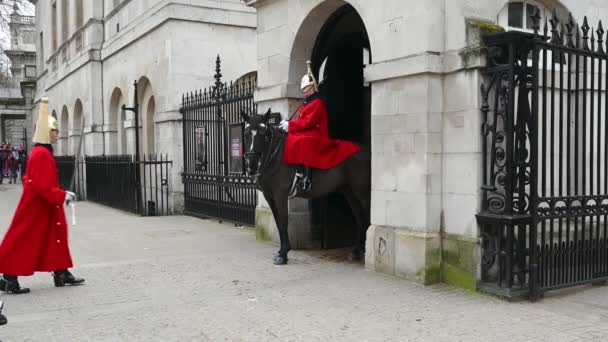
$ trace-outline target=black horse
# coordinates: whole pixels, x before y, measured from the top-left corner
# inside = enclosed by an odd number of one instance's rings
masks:
[[[249,150],[245,155],[245,159],[247,174],[256,178],[256,184],[263,194],[271,209],[279,231],[281,247],[273,262],[277,265],[287,264],[288,259],[287,255],[291,248],[288,233],[288,200],[297,169],[297,165],[288,165],[283,163],[283,157],[287,133],[270,123],[271,113],[270,108],[265,115],[256,115],[250,116],[242,110],[241,115],[246,122],[245,135],[245,143],[249,146]],[[353,249],[349,256],[349,260],[361,260],[365,252],[366,231],[370,223],[370,202],[371,180],[370,153],[362,150],[349,158],[337,167],[326,170],[313,169],[312,174],[312,190],[304,195],[295,196],[310,199],[319,198],[328,194],[336,192],[344,195],[350,205],[358,226],[357,235]]]

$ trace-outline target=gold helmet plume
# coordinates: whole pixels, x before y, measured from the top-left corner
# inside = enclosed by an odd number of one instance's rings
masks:
[[[57,130],[58,128],[57,120],[53,116],[49,116],[48,111],[48,98],[45,97],[41,99],[39,112],[34,135],[33,140],[34,143],[47,144],[51,144],[50,133],[51,130]]]
[[[318,91],[318,84],[314,75],[312,71],[311,65],[311,61],[309,59],[307,62],[307,74],[303,76],[302,80],[301,81],[301,90],[302,90],[307,87],[312,85],[317,93]]]

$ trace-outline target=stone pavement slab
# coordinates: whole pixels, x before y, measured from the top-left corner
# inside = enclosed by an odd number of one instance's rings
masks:
[[[273,266],[272,257],[278,248],[270,244],[256,241],[251,230],[185,216],[144,218],[87,202],[77,204],[78,225],[71,228],[70,242],[75,263],[74,273],[87,279],[86,286],[54,288],[49,273],[21,279],[22,284],[33,289],[29,295],[1,295],[10,324],[0,327],[0,339],[5,342],[24,341],[354,341],[608,341],[608,287],[582,287],[549,294],[538,303],[521,302],[509,303],[490,297],[442,285],[426,287],[393,277],[368,271],[361,265],[345,262],[345,251],[292,251],[288,266]],[[8,227],[20,194],[20,186],[0,185],[0,234]]]

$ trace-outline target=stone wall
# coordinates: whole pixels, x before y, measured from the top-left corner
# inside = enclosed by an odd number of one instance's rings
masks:
[[[259,86],[256,99],[262,108],[270,106],[288,116],[299,104],[298,83],[322,26],[336,9],[348,3],[354,7],[364,22],[370,39],[373,61],[365,70],[365,79],[372,85],[372,187],[371,226],[368,231],[366,265],[370,269],[400,276],[427,284],[442,281],[464,287],[475,288],[478,276],[479,257],[478,228],[475,217],[480,207],[481,165],[481,121],[479,89],[484,80],[480,70],[486,63],[479,35],[503,30],[495,25],[498,14],[509,1],[503,0],[481,1],[467,0],[443,1],[387,0],[382,2],[329,0],[265,1],[248,1],[258,12],[258,56]],[[597,0],[581,1],[540,1],[547,7],[559,6],[571,10],[577,19],[587,15],[594,23],[600,18],[608,18],[608,4]],[[258,218],[258,237],[276,240],[275,227],[265,203],[261,200]],[[308,211],[307,205],[298,204],[293,216],[299,218],[290,224],[290,233],[295,235],[301,248],[311,244],[305,239],[310,229],[298,219]]]

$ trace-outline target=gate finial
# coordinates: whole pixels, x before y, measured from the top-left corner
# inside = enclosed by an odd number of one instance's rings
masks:
[[[574,25],[574,20],[571,12],[569,15],[568,23],[566,25],[566,32],[567,40],[566,45],[569,47],[574,47],[574,40],[573,40],[575,24]]]
[[[583,49],[589,51],[590,49],[588,39],[589,41],[589,37],[588,33],[590,30],[590,26],[589,26],[587,17],[585,16],[584,20],[583,25],[581,28],[583,32],[583,37],[582,35],[583,43]]]
[[[221,80],[222,76],[221,71],[221,61],[219,53],[217,56],[216,62],[216,66],[214,78],[216,80],[213,89],[213,95],[212,97],[217,100],[221,99],[221,95],[223,84]]]
[[[534,31],[534,34],[535,38],[538,38],[538,34],[540,29],[540,23],[541,17],[539,8],[535,6],[532,14],[530,17],[532,20],[532,27]]]
[[[559,18],[558,18],[556,10],[554,9],[552,16],[550,20],[551,28],[551,32],[552,36],[551,43],[555,44],[560,45],[560,41],[564,41],[561,38],[558,28],[560,24]]]
[[[598,37],[597,43],[598,41],[598,48],[597,52],[600,53],[605,53],[604,46],[604,34],[605,32],[603,28],[602,22],[600,19],[597,31],[596,30]]]

